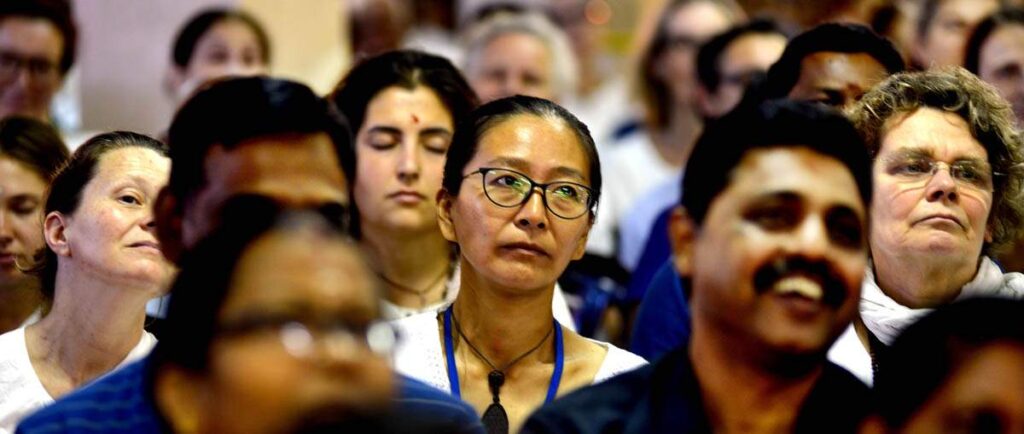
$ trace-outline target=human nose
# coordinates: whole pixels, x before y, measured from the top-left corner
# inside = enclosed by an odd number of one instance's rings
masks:
[[[9,220],[8,211],[5,209],[0,209],[0,246],[5,246],[13,241],[13,234]]]
[[[828,233],[823,218],[813,217],[808,217],[798,226],[796,231],[793,235],[793,241],[790,245],[791,253],[813,258],[823,256],[827,251],[829,242]]]
[[[542,229],[546,227],[547,223],[547,212],[545,202],[544,192],[537,186],[533,186],[527,194],[523,204],[516,216],[517,225],[524,228],[528,228],[532,226]]]
[[[406,143],[401,146],[399,158],[397,164],[397,174],[400,181],[407,183],[411,183],[419,178],[421,167],[419,159],[419,151],[414,143]]]
[[[956,200],[958,196],[958,185],[951,172],[951,168],[948,164],[941,162],[934,162],[932,168],[929,180],[926,186],[926,196],[929,201],[949,200],[952,201]]]

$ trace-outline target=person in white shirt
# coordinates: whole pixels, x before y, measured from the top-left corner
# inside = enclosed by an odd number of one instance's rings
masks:
[[[1024,274],[1002,272],[989,257],[1024,231],[1024,204],[1020,200],[1022,184],[1022,142],[1009,104],[998,95],[995,89],[960,67],[896,75],[870,90],[850,112],[873,157],[874,195],[869,243],[872,261],[863,283],[860,318],[832,352],[846,354],[835,361],[868,379],[879,356],[905,328],[936,307],[967,298],[980,296],[1012,298],[1024,298]]]
[[[166,146],[150,137],[128,132],[114,132],[96,136],[80,147],[52,181],[44,210],[43,232],[47,246],[38,255],[34,270],[41,275],[43,294],[52,298],[52,310],[37,323],[0,335],[0,433],[11,433],[20,419],[37,409],[126,363],[145,356],[156,340],[144,330],[146,301],[164,292],[175,270],[161,253],[155,232],[153,204],[159,190],[168,180],[170,163]]]
[[[598,202],[601,180],[597,150],[584,124],[551,101],[521,95],[494,101],[478,108],[465,119],[466,128],[455,131],[445,166],[441,192],[437,196],[438,218],[444,238],[458,245],[461,289],[453,305],[443,311],[420,314],[395,322],[403,339],[395,354],[395,369],[462,398],[483,414],[482,421],[490,434],[516,432],[529,413],[558,396],[644,364],[643,359],[609,344],[586,339],[562,326],[553,316],[551,307],[556,281],[572,260],[581,258]]]

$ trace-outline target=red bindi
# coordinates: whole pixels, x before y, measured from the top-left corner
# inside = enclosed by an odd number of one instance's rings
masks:
[[[419,122],[419,118],[414,114],[412,114],[411,117],[413,122],[418,124]]]

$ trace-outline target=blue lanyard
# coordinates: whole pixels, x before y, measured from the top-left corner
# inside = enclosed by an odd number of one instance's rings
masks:
[[[452,395],[461,399],[460,385],[456,366],[452,333],[452,309],[451,305],[444,313],[444,325],[443,323],[444,334],[445,350],[447,362],[447,371]],[[555,343],[555,365],[549,386],[546,398],[544,403],[550,403],[555,399],[562,375],[564,363],[564,354],[562,330],[557,320],[553,320]]]

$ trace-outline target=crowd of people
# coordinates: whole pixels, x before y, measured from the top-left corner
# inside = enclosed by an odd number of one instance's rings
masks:
[[[670,433],[1022,433],[1024,423],[1024,3],[1008,0],[665,0],[647,29],[639,25],[634,67],[611,67],[598,42],[603,1],[485,2],[459,17],[453,1],[362,0],[346,3],[354,62],[327,96],[301,83],[272,76],[272,36],[246,10],[226,8],[203,9],[182,25],[170,51],[164,90],[178,108],[162,134],[104,131],[69,151],[51,112],[54,97],[74,63],[79,40],[70,1],[4,0],[0,2],[0,433]]]

